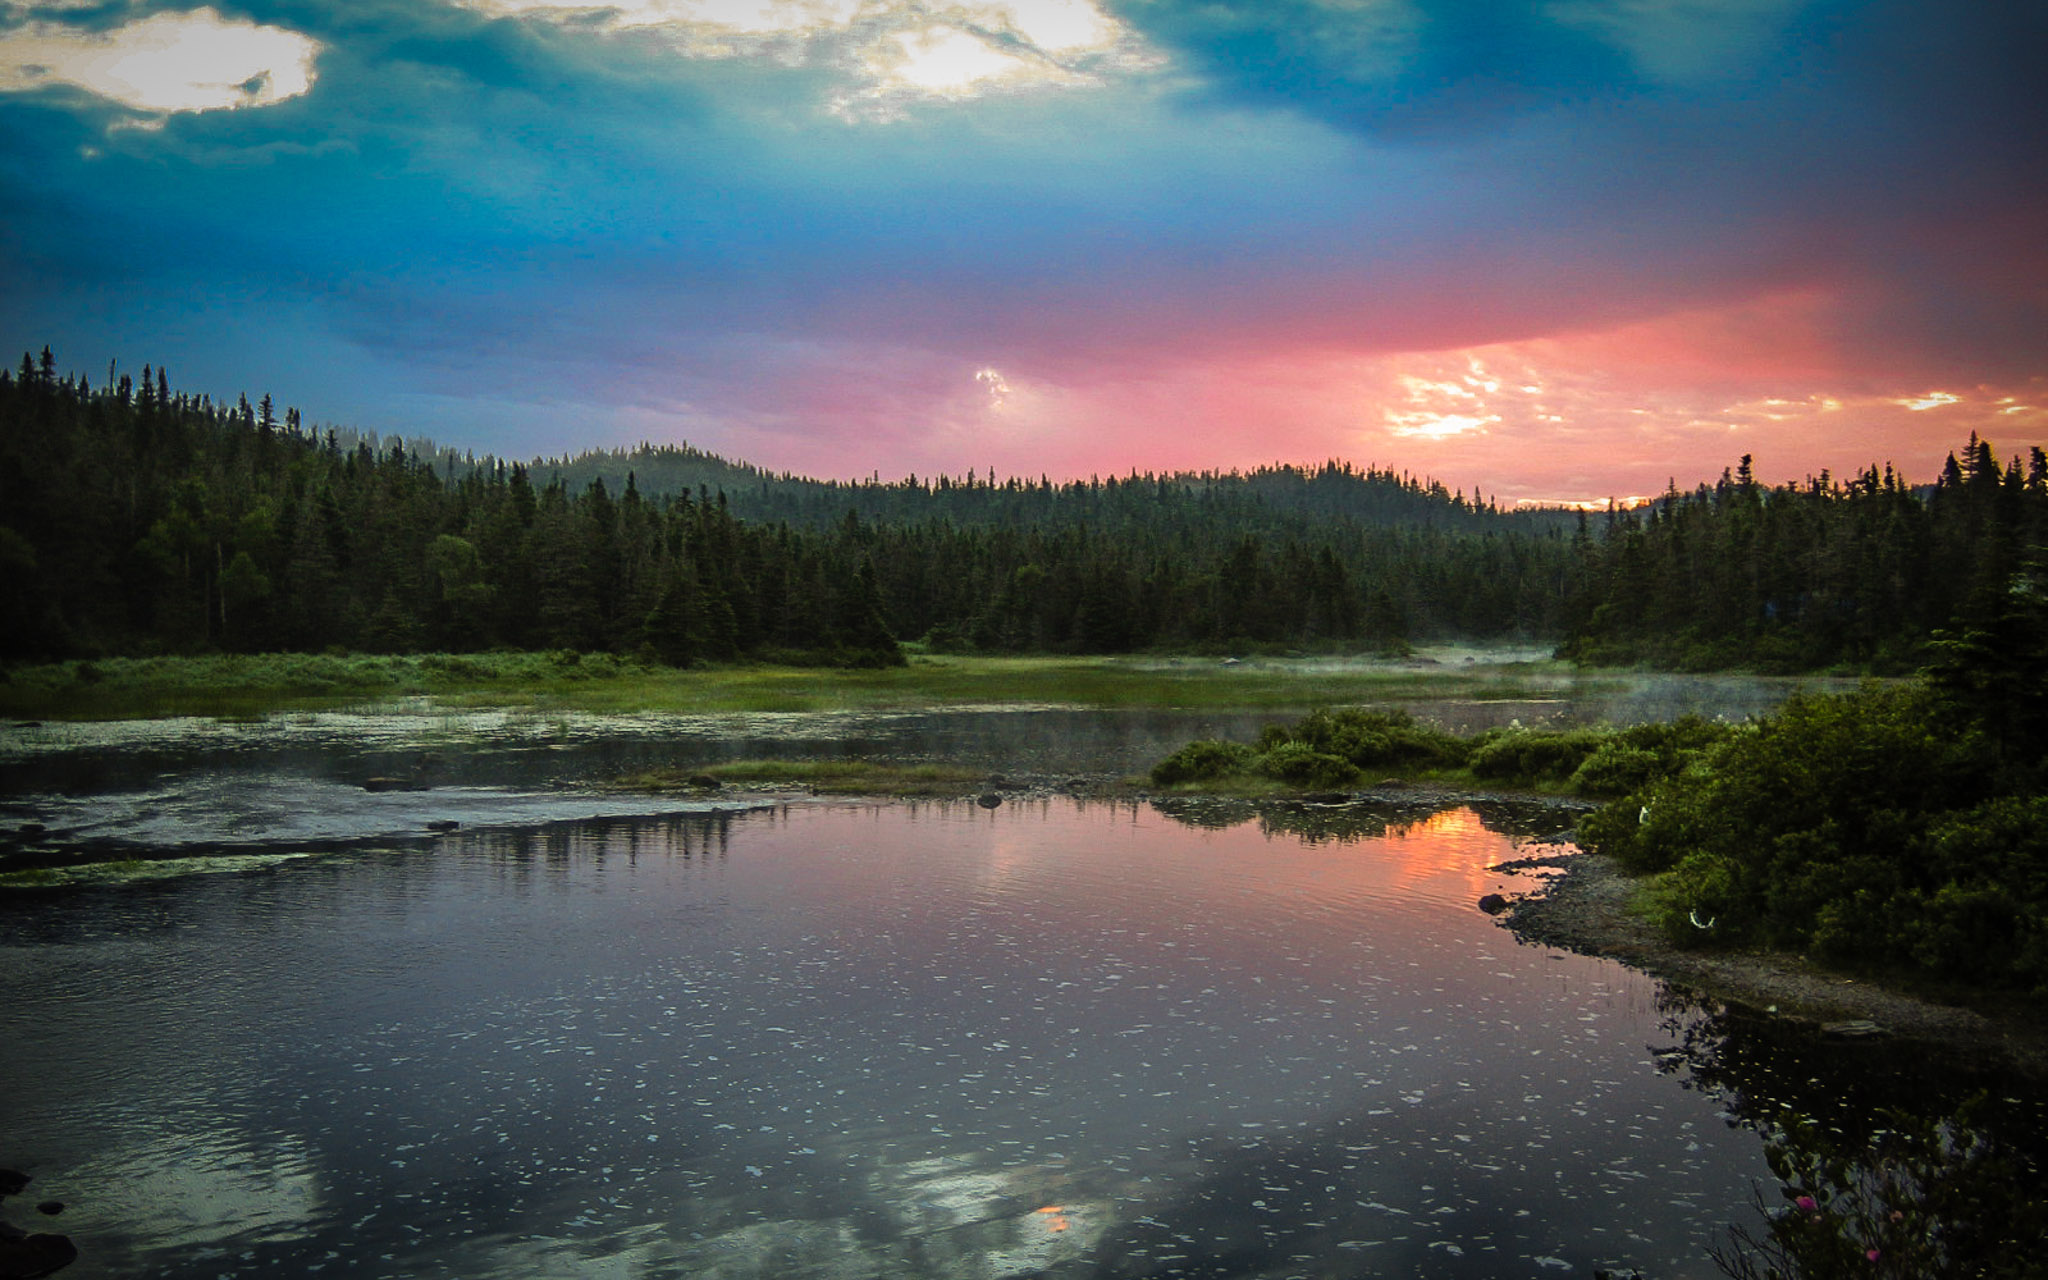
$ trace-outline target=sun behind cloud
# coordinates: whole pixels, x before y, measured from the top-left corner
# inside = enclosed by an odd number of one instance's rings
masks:
[[[615,4],[594,4],[584,0],[449,0],[453,5],[495,18],[540,22],[602,34],[639,32],[657,35],[684,57],[730,59],[759,58],[784,63],[820,63],[851,71],[854,82],[828,105],[830,113],[849,120],[894,120],[904,99],[968,99],[993,90],[1090,83],[1097,71],[1112,67],[1130,70],[1156,65],[1125,26],[1091,0],[997,0],[952,4],[883,0],[628,0]]]
[[[268,106],[308,93],[315,80],[314,62],[322,46],[311,38],[286,29],[226,18],[210,7],[183,13],[163,12],[105,31],[90,31],[66,23],[37,20],[0,33],[0,91],[27,92],[68,85],[141,113],[163,114]]]

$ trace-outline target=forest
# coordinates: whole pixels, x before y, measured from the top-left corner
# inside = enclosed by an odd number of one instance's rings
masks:
[[[175,390],[165,369],[62,376],[49,349],[0,374],[0,600],[11,622],[0,642],[5,661],[195,652],[469,652],[494,649],[611,652],[676,665],[737,659],[866,665],[901,662],[899,641],[988,653],[1395,651],[1432,638],[1539,640],[1580,661],[1702,668],[1907,670],[1921,662],[1933,631],[1986,606],[2048,534],[2048,464],[2039,448],[2004,465],[1975,437],[1931,483],[1915,484],[1875,465],[1845,483],[1826,475],[1774,488],[1755,481],[1748,458],[1716,483],[1603,515],[1515,510],[1405,474],[1343,463],[1061,482],[977,476],[844,483],[770,474],[683,445],[515,463],[305,425],[299,410],[241,396],[233,405]]]

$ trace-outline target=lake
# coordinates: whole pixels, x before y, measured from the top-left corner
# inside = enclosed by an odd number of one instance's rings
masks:
[[[701,753],[671,733],[581,733],[574,724],[436,745],[429,729],[372,741],[304,723],[168,739],[144,727],[15,734],[7,809],[48,823],[52,840],[209,856],[230,873],[0,896],[7,1086],[0,1096],[0,1164],[28,1171],[84,1254],[66,1276],[1142,1277],[1589,1276],[1599,1267],[1663,1278],[1718,1275],[1705,1254],[1768,1175],[1751,1117],[1774,1099],[1858,1109],[1919,1095],[1924,1055],[1834,1047],[1702,1004],[1615,963],[1521,944],[1474,903],[1537,883],[1497,864],[1546,852],[1568,813],[1495,802],[1265,808],[1014,796],[1003,803],[692,802],[598,794],[576,783],[620,761]],[[814,739],[1017,761],[1040,733],[959,714]],[[1188,728],[1168,717],[1099,717],[1078,753],[1099,768]],[[431,791],[371,796],[348,779],[427,745],[449,782]],[[458,832],[428,835],[435,814],[461,816]]]

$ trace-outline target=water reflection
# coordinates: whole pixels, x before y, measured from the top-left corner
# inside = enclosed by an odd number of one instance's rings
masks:
[[[1194,827],[1145,805],[1054,800],[1015,804],[822,805],[456,834],[429,847],[291,864],[263,872],[0,903],[0,957],[21,996],[0,1011],[10,1062],[2,1153],[67,1202],[83,1276],[453,1275],[1048,1276],[1535,1275],[1631,1265],[1662,1276],[1711,1275],[1704,1249],[1762,1171],[1755,1137],[1723,1123],[1724,1103],[1665,1075],[1645,1047],[1693,1024],[1646,979],[1608,963],[1519,945],[1471,904],[1518,846],[1503,813],[1469,807],[1352,815],[1309,839],[1279,823]]]

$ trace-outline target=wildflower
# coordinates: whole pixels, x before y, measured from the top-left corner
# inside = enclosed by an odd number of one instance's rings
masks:
[[[1880,1250],[1873,1248],[1866,1251],[1866,1258],[1873,1263],[1879,1260],[1880,1254]]]
[[[1812,1195],[1802,1195],[1796,1198],[1795,1204],[1802,1210],[1809,1212],[1817,1211],[1817,1202]]]

